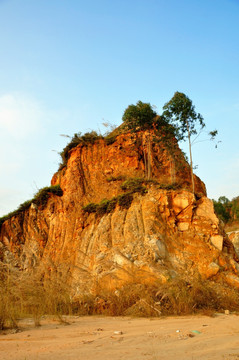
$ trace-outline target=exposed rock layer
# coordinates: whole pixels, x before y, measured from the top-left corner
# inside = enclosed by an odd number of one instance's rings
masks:
[[[213,204],[207,197],[204,184],[195,176],[196,198],[191,192],[190,169],[174,140],[169,148],[162,142],[157,144],[148,132],[135,135],[129,134],[120,135],[113,144],[107,145],[102,139],[93,144],[79,145],[71,151],[67,166],[53,176],[52,185],[60,184],[63,191],[63,197],[51,195],[46,206],[42,208],[32,204],[28,210],[6,221],[2,226],[0,235],[2,260],[11,263],[24,269],[35,266],[40,262],[45,263],[48,270],[53,263],[62,271],[68,271],[70,280],[74,286],[75,292],[96,291],[98,286],[114,289],[129,281],[140,281],[148,283],[160,279],[164,282],[173,277],[179,272],[187,273],[193,276],[199,272],[203,277],[226,282],[239,288],[237,256],[231,243],[219,227],[219,221],[214,213]],[[127,209],[117,205],[114,211],[99,216],[95,213],[85,213],[81,207],[91,202],[98,203],[104,198],[109,199],[124,193],[120,186],[126,178],[146,177],[149,166],[153,182],[146,182],[147,193],[143,195],[138,193],[133,194],[133,201]],[[177,183],[177,190],[169,189],[174,188]]]

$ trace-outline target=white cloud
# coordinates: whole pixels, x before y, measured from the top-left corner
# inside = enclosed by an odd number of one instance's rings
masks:
[[[41,124],[40,120],[43,116],[43,112],[38,102],[31,98],[24,95],[17,93],[12,94],[6,94],[0,97],[0,126],[1,136],[8,136],[12,137],[16,139],[23,139],[27,137],[31,134],[37,132],[41,128]]]

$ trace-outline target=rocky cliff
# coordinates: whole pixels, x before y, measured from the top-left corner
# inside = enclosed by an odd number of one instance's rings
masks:
[[[92,143],[82,143],[71,149],[68,155],[68,162],[52,177],[52,185],[60,185],[63,192],[62,196],[50,194],[47,202],[44,206],[33,203],[25,210],[7,219],[1,226],[0,239],[0,254],[1,260],[25,270],[36,266],[40,263],[45,263],[48,270],[54,265],[61,271],[67,272],[75,293],[85,291],[94,292],[97,286],[113,289],[118,288],[129,280],[151,283],[158,279],[165,282],[179,273],[187,273],[193,275],[199,273],[205,278],[230,284],[239,288],[239,269],[238,258],[230,241],[220,228],[218,219],[214,213],[213,204],[207,197],[204,184],[195,176],[195,195],[191,192],[190,169],[174,138],[169,144],[163,141],[163,136],[156,138],[151,132],[120,134],[111,145],[103,139],[96,140]]]

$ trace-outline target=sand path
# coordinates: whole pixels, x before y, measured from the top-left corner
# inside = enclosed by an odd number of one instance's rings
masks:
[[[44,319],[42,327],[34,328],[31,320],[25,320],[23,332],[16,333],[0,334],[0,360],[7,360],[118,360],[122,359],[133,360],[204,360],[232,360],[239,359],[239,317],[235,315],[223,315],[213,318],[201,316],[179,317],[156,319],[132,318],[121,317],[117,318],[109,317],[69,317],[70,325],[61,325],[49,319]]]

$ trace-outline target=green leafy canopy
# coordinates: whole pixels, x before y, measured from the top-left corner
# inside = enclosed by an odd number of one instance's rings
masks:
[[[188,132],[192,135],[196,135],[198,131],[197,126],[199,125],[201,131],[205,126],[204,119],[200,113],[196,113],[195,107],[190,99],[183,93],[179,92],[175,92],[175,93],[171,100],[164,105],[163,109],[164,111],[162,115],[167,122],[171,122],[174,126],[176,131],[176,136],[178,140],[185,140],[185,137]]]
[[[142,101],[138,101],[136,105],[129,105],[125,111],[124,112],[122,119],[128,129],[134,130],[138,130],[138,129],[142,130],[145,129],[150,128],[155,121],[157,117],[157,114],[153,109],[150,103],[143,103]]]

